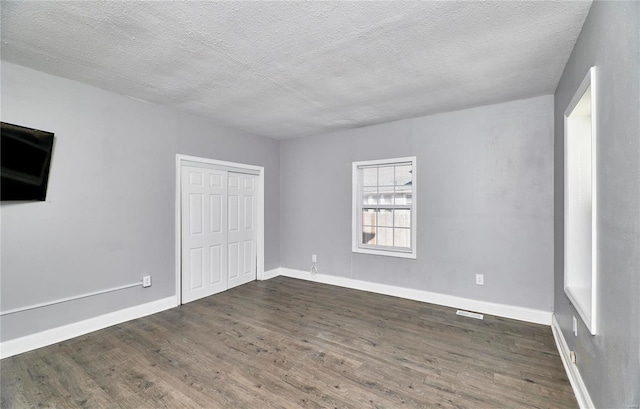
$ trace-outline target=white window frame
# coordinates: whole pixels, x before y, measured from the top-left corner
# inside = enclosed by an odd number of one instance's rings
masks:
[[[592,335],[597,335],[598,321],[597,317],[598,303],[598,268],[597,245],[598,241],[597,220],[598,205],[597,195],[597,98],[596,67],[591,67],[564,112],[564,291]],[[570,150],[575,146],[570,143],[570,118],[574,110],[585,95],[590,88],[591,118],[591,130],[590,141],[591,157],[583,162],[589,165],[591,177],[591,208],[587,220],[577,212],[575,207],[576,199],[569,196],[569,188],[575,188],[569,175],[573,170],[569,168]],[[581,230],[589,226],[591,235],[589,246],[590,251],[586,251],[577,253],[572,246],[576,241],[584,239]],[[584,260],[590,261],[590,268],[579,268],[575,266]]]
[[[417,254],[416,250],[417,246],[416,240],[417,222],[417,165],[416,156],[406,157],[378,160],[360,161],[352,163],[352,252],[412,259],[417,259]],[[411,245],[410,249],[402,249],[395,247],[391,247],[368,245],[361,244],[362,232],[362,206],[363,188],[359,170],[363,167],[373,167],[404,164],[411,164],[412,168],[412,202],[409,206],[411,211],[411,228],[410,235]]]

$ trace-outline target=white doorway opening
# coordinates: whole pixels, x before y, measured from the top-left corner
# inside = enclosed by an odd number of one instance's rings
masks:
[[[176,296],[178,305],[222,291],[255,279],[262,280],[264,276],[264,167],[177,154],[176,159],[176,191],[175,246]]]

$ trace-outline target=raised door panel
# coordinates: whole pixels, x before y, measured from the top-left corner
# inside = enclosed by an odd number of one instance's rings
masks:
[[[204,253],[202,247],[195,247],[189,249],[188,271],[189,279],[189,290],[192,291],[202,289],[204,284]]]
[[[209,204],[210,222],[209,229],[210,233],[222,233],[223,218],[224,216],[222,212],[223,204],[223,194],[211,194],[209,197]]]
[[[222,265],[224,258],[222,252],[222,247],[221,243],[220,245],[213,245],[209,247],[210,254],[209,258],[210,262],[210,273],[209,277],[210,281],[210,285],[214,285],[222,283],[223,278],[223,270],[224,266]]]
[[[230,242],[228,245],[228,277],[230,283],[239,278],[240,274],[240,246],[238,242]],[[232,287],[233,285],[229,286]]]

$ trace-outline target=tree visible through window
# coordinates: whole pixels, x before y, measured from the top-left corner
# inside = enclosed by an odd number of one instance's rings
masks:
[[[354,179],[354,236],[353,251],[366,253],[415,258],[415,157],[353,163]]]

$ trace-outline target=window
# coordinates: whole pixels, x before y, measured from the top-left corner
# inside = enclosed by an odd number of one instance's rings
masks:
[[[408,258],[416,258],[416,158],[412,157],[358,162],[353,162],[353,228],[352,251],[362,253]]]
[[[564,225],[565,229],[564,254],[564,290],[570,300],[592,334],[596,334],[597,268],[596,213],[597,209],[596,180],[596,95],[595,68],[591,68],[565,111],[564,194]]]

